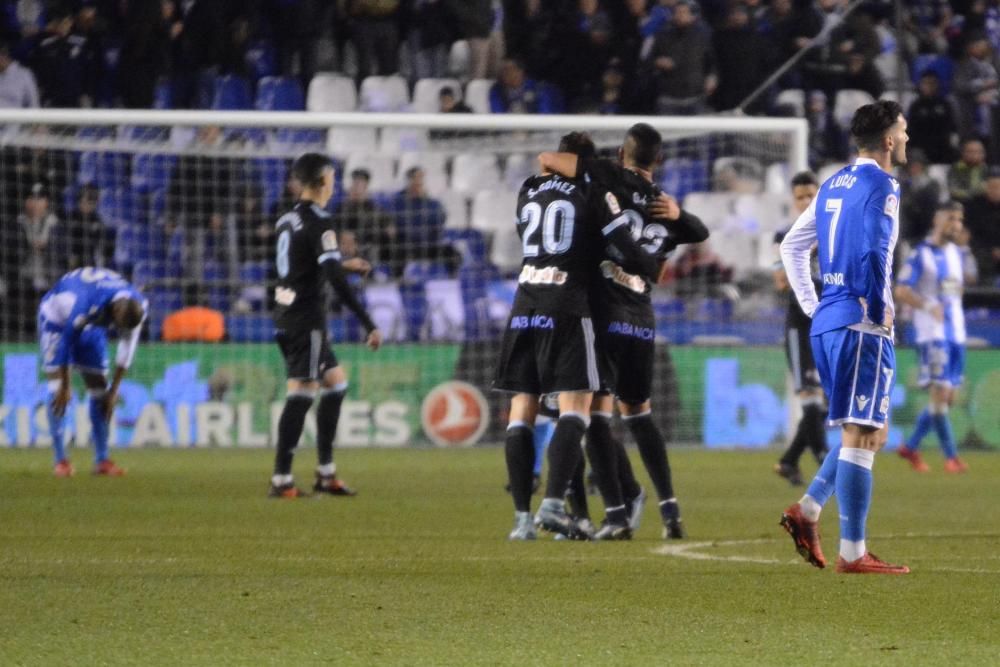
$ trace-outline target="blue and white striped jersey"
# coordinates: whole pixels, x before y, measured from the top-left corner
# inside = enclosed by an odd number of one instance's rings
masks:
[[[43,298],[39,308],[40,318],[49,326],[61,329],[58,341],[52,350],[53,358],[44,360],[47,366],[65,366],[68,362],[71,344],[85,327],[92,326],[107,328],[111,327],[110,304],[121,299],[135,299],[147,310],[147,301],[135,287],[117,273],[103,268],[84,267],[65,274]],[[130,331],[119,331],[120,341],[116,356],[116,365],[127,369],[131,364],[141,331],[141,324]]]
[[[781,256],[791,286],[804,312],[813,318],[811,334],[816,335],[840,328],[850,328],[889,337],[895,312],[891,289],[893,256],[898,235],[899,183],[869,158],[858,158],[854,164],[842,169],[824,183],[810,206],[797,220],[781,244]],[[818,244],[818,258],[822,283],[822,299],[818,298],[811,278],[810,251],[814,244]]]
[[[954,243],[948,242],[939,246],[925,240],[913,249],[901,271],[899,283],[908,286],[931,304],[941,304],[945,320],[939,322],[928,310],[915,310],[913,317],[918,343],[941,341],[964,344],[966,340],[966,332],[962,299],[964,272],[962,252]]]

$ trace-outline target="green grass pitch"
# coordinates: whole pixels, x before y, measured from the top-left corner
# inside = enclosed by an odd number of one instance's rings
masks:
[[[85,472],[89,452],[74,451],[80,474],[67,481],[50,477],[48,451],[0,450],[0,665],[265,665],[269,664],[536,665],[814,665],[819,664],[1000,665],[1000,455],[970,453],[968,476],[945,476],[936,453],[927,454],[936,471],[919,477],[892,454],[878,458],[868,543],[881,557],[910,564],[914,573],[904,577],[843,576],[802,563],[777,524],[781,509],[800,494],[769,471],[776,453],[674,451],[672,462],[690,539],[664,544],[652,501],[637,539],[629,543],[506,542],[512,518],[500,448],[467,450],[343,450],[337,456],[344,478],[361,491],[359,497],[274,501],[265,498],[272,452],[248,450],[124,451],[117,457],[130,471],[123,479],[95,479]],[[822,522],[828,559],[836,555],[836,507],[831,503]],[[310,481],[314,452],[301,450],[297,463],[300,484]],[[599,501],[591,499],[593,515],[600,517]]]

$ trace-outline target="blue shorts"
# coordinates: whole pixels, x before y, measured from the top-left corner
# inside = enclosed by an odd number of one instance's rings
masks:
[[[109,363],[107,351],[108,341],[105,329],[101,327],[87,326],[78,335],[70,347],[68,362],[79,370],[92,373],[107,374]],[[42,365],[45,372],[54,372],[60,367],[53,363],[56,346],[64,327],[49,323],[45,318],[38,316],[38,328]]]
[[[849,423],[880,428],[885,425],[888,419],[891,392],[894,384],[895,368],[894,346],[890,338],[843,328],[811,337],[814,357],[823,387],[829,402],[828,423],[833,426]]]
[[[918,386],[925,387],[933,383],[951,387],[959,387],[964,382],[965,348],[961,344],[945,341],[934,341],[918,344],[919,365]]]

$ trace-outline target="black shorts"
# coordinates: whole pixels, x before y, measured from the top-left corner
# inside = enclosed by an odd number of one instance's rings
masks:
[[[547,312],[531,307],[523,307],[513,311],[504,334],[494,385],[496,390],[537,395],[573,391],[596,391],[600,385],[594,341],[593,325],[590,318],[555,312]]]
[[[651,313],[639,314],[623,312],[610,314],[598,321],[597,338],[599,365],[603,389],[627,404],[637,405],[651,399],[655,353],[655,321]]]
[[[318,381],[326,371],[338,366],[338,362],[330,346],[325,329],[304,329],[292,331],[279,330],[276,335],[276,339],[285,361],[288,379],[307,381]]]
[[[806,327],[800,328],[785,328],[785,346],[786,356],[796,392],[820,389],[821,383],[812,352],[812,345],[810,339],[810,330]]]

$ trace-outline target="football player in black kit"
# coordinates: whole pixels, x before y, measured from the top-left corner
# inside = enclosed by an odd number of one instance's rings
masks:
[[[784,269],[779,259],[774,271],[775,284],[779,292],[785,294],[788,300],[785,327],[785,342],[786,356],[796,392],[802,407],[802,414],[794,438],[774,468],[775,472],[795,486],[804,484],[798,461],[808,447],[818,463],[822,462],[827,452],[825,423],[826,411],[823,391],[813,357],[809,334],[812,320],[803,312],[789,286]],[[791,181],[794,219],[806,210],[818,192],[819,184],[816,176],[809,171],[796,174]],[[822,292],[822,282],[814,275],[817,294]],[[775,242],[780,244],[784,237],[784,230],[775,235]]]
[[[503,339],[494,386],[499,390],[513,393],[505,449],[511,492],[515,508],[514,528],[508,537],[513,540],[535,539],[535,525],[573,539],[587,539],[591,537],[566,513],[564,498],[569,482],[582,457],[580,443],[587,429],[593,392],[599,389],[600,382],[589,299],[589,287],[607,245],[616,249],[623,267],[634,274],[655,277],[658,267],[653,257],[638,247],[627,227],[604,227],[593,211],[595,191],[588,175],[582,172],[579,178],[569,179],[550,173],[528,178],[519,192],[516,227],[522,242],[523,262],[511,315]],[[539,395],[558,393],[559,416],[548,451],[548,470],[543,501],[533,522],[530,507],[534,456],[533,427],[539,406]],[[592,156],[593,144],[585,134],[573,133],[564,137],[559,150]]]
[[[287,398],[279,421],[277,449],[269,496],[279,498],[293,498],[305,495],[293,483],[292,468],[294,452],[302,432],[305,418],[318,391],[320,396],[316,415],[318,464],[314,492],[335,495],[355,495],[336,477],[333,459],[333,443],[348,379],[330,347],[326,329],[327,309],[324,282],[329,282],[341,300],[359,319],[367,331],[366,343],[370,349],[377,350],[381,343],[381,334],[347,282],[345,271],[365,274],[371,269],[367,262],[360,259],[342,260],[331,216],[324,209],[334,190],[334,169],[329,157],[315,153],[308,153],[297,158],[291,171],[303,186],[303,191],[294,207],[279,218],[276,225],[276,268],[278,278],[274,293],[276,338],[287,367]]]
[[[613,246],[600,263],[600,274],[591,295],[604,390],[594,398],[587,438],[587,450],[606,509],[606,518],[595,539],[630,539],[637,524],[644,496],[630,469],[624,449],[612,439],[610,424],[616,396],[624,420],[635,439],[643,461],[656,490],[665,538],[677,539],[684,536],[679,508],[674,492],[664,439],[651,416],[652,377],[655,351],[655,320],[650,293],[658,273],[635,274],[622,264]],[[543,168],[564,174],[589,174],[598,185],[606,189],[603,220],[599,223],[605,231],[626,229],[658,267],[679,244],[703,242],[710,233],[698,218],[680,209],[675,199],[666,196],[667,204],[661,208],[658,201],[663,193],[652,181],[652,171],[661,161],[661,135],[652,126],[640,122],[629,129],[619,153],[621,165],[609,160],[545,153],[538,157]]]

